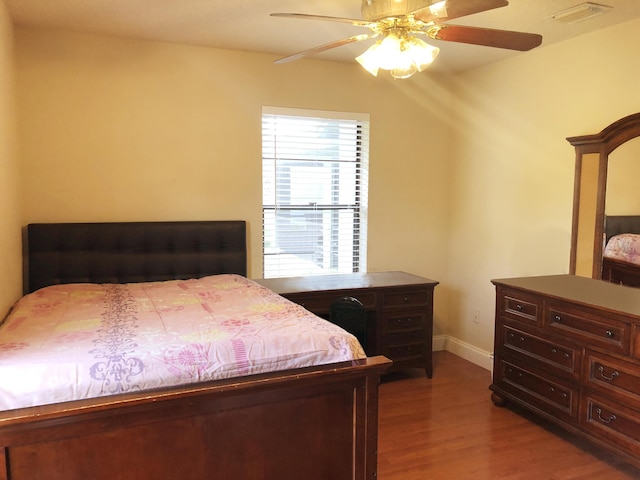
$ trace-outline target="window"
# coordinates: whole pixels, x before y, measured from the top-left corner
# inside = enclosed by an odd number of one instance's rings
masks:
[[[268,278],[290,276],[315,275],[366,271],[366,238],[368,170],[368,115],[348,113],[313,111],[264,107],[262,116],[263,198],[263,277]]]

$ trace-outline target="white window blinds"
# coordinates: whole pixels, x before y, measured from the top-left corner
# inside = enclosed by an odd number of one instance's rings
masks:
[[[263,107],[262,120],[263,194],[263,276],[267,278],[289,276],[315,275],[366,271],[366,239],[369,132],[368,115],[333,112],[324,112]]]

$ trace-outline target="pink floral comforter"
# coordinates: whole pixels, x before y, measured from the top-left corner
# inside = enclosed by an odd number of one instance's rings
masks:
[[[365,354],[354,336],[252,281],[238,275],[218,275],[192,280],[115,285],[81,284],[60,285],[44,288],[22,298],[0,328],[0,410],[4,410],[232,377],[363,358]]]
[[[640,234],[626,234],[616,235],[610,238],[605,248],[604,257],[610,258],[634,264],[640,264]]]

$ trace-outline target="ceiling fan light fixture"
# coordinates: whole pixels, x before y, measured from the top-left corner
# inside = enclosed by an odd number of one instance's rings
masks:
[[[408,78],[418,71],[418,69],[415,63],[411,52],[409,48],[401,48],[396,57],[393,68],[389,68],[390,74],[393,78],[400,79]]]
[[[354,59],[359,63],[359,64],[376,78],[379,70],[379,62],[376,53],[376,51],[379,46],[380,42],[377,42],[366,50],[364,53]]]
[[[394,33],[388,33],[382,41],[379,42],[379,46],[375,51],[379,64],[379,68],[386,70],[390,70],[396,67],[402,54],[402,40]]]
[[[439,48],[431,46],[422,40],[410,35],[399,36],[393,32],[388,32],[384,39],[375,43],[361,55],[356,57],[356,61],[372,75],[377,76],[380,69],[389,71],[392,77],[400,79],[408,78],[417,72],[422,72],[434,61],[439,52]]]
[[[390,74],[393,78],[398,79],[405,79],[410,77],[419,70],[412,64],[407,64],[390,70]]]
[[[408,50],[419,73],[420,72],[424,71],[427,67],[431,65],[438,55],[440,50],[438,47],[435,47],[415,37],[410,37],[407,41],[409,48]]]

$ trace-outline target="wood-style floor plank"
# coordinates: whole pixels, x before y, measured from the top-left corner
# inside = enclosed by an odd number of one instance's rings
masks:
[[[470,479],[475,480],[572,480],[640,480],[640,469],[635,468],[602,451],[597,447],[527,413],[494,406],[490,399],[489,385],[491,381],[489,372],[448,352],[434,352],[434,378],[426,379],[424,371],[409,370],[392,374],[385,378],[380,387],[378,467],[378,480]]]

